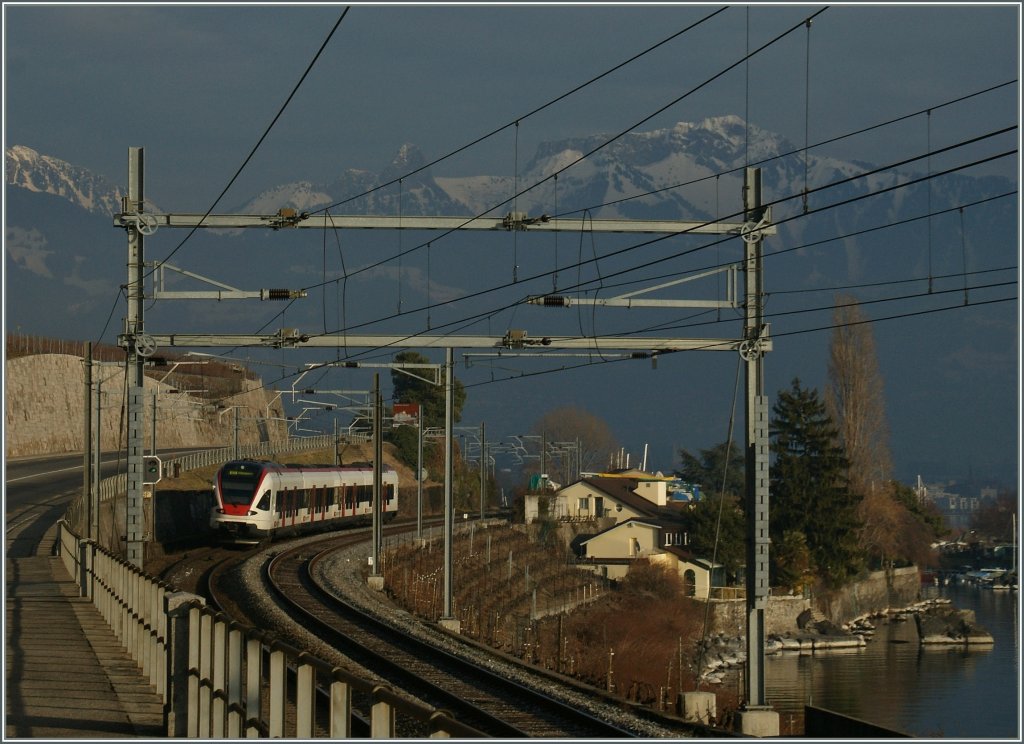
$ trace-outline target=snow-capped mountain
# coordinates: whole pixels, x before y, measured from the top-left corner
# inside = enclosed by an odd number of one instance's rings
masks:
[[[107,216],[121,212],[121,198],[123,191],[92,172],[57,158],[41,154],[33,149],[22,145],[16,145],[8,148],[5,154],[6,184],[33,192],[44,193],[60,196],[88,211]]]
[[[588,210],[597,217],[637,219],[723,219],[741,210],[742,165],[761,162],[764,188],[774,196],[800,195],[805,185],[829,183],[864,171],[869,167],[815,154],[792,154],[798,149],[785,139],[732,115],[679,123],[664,129],[629,133],[609,143],[612,135],[602,134],[542,143],[520,173],[433,177],[422,153],[412,144],[402,144],[391,163],[378,172],[348,168],[328,183],[296,182],[272,187],[238,208],[239,212],[269,214],[285,206],[305,210],[330,206],[336,214],[499,215],[514,210],[536,215]],[[887,174],[850,189],[862,192],[896,183],[897,174]]]
[[[534,216],[585,212],[596,218],[715,220],[740,221],[743,164],[761,164],[764,200],[774,202],[772,217],[779,234],[766,245],[768,251],[789,250],[804,245],[823,246],[800,251],[800,264],[785,277],[790,284],[807,286],[862,281],[865,277],[962,271],[966,258],[960,236],[923,242],[922,222],[909,226],[910,238],[881,236],[869,253],[862,244],[837,238],[971,202],[1014,190],[1015,185],[1002,178],[953,174],[936,181],[883,193],[884,189],[914,177],[909,169],[885,171],[819,192],[814,189],[871,170],[872,165],[844,161],[813,151],[806,156],[783,138],[730,115],[644,132],[633,132],[613,140],[602,134],[542,143],[517,175],[507,173],[434,176],[423,154],[413,144],[404,144],[380,171],[348,169],[320,184],[309,180],[274,185],[228,212],[270,215],[287,206],[304,212],[328,207],[331,214],[499,216],[514,210]],[[108,248],[114,243],[109,216],[120,211],[121,189],[80,167],[17,144],[6,151],[7,198],[6,255],[9,321],[29,323],[39,314],[33,309],[51,284],[60,295],[51,306],[84,309],[94,301],[109,306],[109,294],[123,277],[123,256]],[[1013,223],[1016,214],[1008,200],[1000,200],[990,213],[972,222],[974,233],[967,238],[980,247],[991,241],[993,219]],[[805,185],[811,190],[806,207],[801,197]],[[24,293],[24,307],[13,300]],[[971,259],[983,266],[980,254]],[[879,197],[859,199],[880,191]]]

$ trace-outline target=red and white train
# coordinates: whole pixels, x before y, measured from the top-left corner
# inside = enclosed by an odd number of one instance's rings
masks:
[[[308,529],[372,522],[373,467],[367,466],[313,466],[281,465],[271,462],[240,460],[226,463],[217,473],[213,486],[215,503],[210,520],[211,527],[221,541],[254,544],[282,533],[293,533]],[[381,475],[382,518],[387,522],[397,514],[398,475],[394,470],[383,469]]]

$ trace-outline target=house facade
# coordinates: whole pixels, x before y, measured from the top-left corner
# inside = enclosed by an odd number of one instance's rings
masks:
[[[622,579],[628,572],[630,565],[638,559],[645,558],[676,571],[692,596],[708,598],[712,587],[725,584],[724,567],[693,555],[686,550],[688,539],[682,517],[687,506],[671,499],[668,490],[669,478],[634,471],[627,474],[597,475],[584,478],[548,496],[546,513],[542,514],[540,496],[527,497],[526,522],[548,517],[557,521],[593,524],[593,532],[578,539],[574,543],[580,563],[613,580]]]

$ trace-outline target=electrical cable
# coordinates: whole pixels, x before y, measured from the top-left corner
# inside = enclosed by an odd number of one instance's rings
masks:
[[[694,29],[728,9],[730,6],[724,6],[618,64],[580,84],[530,111],[446,154],[426,163],[418,168],[405,173],[403,177],[407,178],[442,162],[492,137],[524,120],[533,116],[626,66],[682,35]],[[313,214],[340,206],[392,185],[395,179],[378,185],[359,194],[334,203],[320,210],[313,212]]]
[[[720,540],[721,524],[725,500],[725,491],[728,480],[728,474],[738,400],[740,374],[743,367],[742,356],[737,355],[737,362],[732,403],[727,430],[727,436],[724,453],[722,483],[719,493],[719,508],[715,527],[710,572],[714,572]],[[709,623],[711,582],[709,578],[709,592],[707,601],[704,608],[700,648],[696,671],[696,689],[700,690],[701,678],[701,672],[705,650],[705,643]]]
[[[915,179],[861,195],[857,195],[841,201],[815,208],[806,215],[799,214],[773,223],[777,225],[885,193],[910,186],[931,178],[935,178],[1014,154],[1016,150],[1008,152],[975,161],[924,177]],[[602,276],[601,282],[610,276],[618,276],[699,251],[715,244],[711,243],[664,257],[654,259],[645,263]],[[908,162],[912,162],[926,156],[919,156],[912,158],[812,189],[811,194],[857,180]],[[685,230],[678,233],[666,234],[607,254],[604,258],[618,255],[650,245],[691,231]],[[451,304],[513,286],[507,283],[465,295],[441,304]],[[774,206],[798,197],[799,193],[777,199],[763,206]],[[990,134],[947,147],[943,151],[975,142],[994,134]],[[391,318],[382,318],[353,326],[350,330],[386,320]],[[530,281],[544,276],[550,272],[542,272],[520,281]],[[513,303],[486,313],[490,315],[513,307]],[[581,260],[577,264],[577,268],[587,263],[592,263],[592,259]],[[573,287],[562,288],[564,290],[572,290],[591,282],[585,282]],[[1017,128],[1009,127],[994,133],[999,134]],[[409,334],[408,338],[413,338],[422,332]],[[730,216],[740,216],[741,212]]]
[[[776,250],[763,257],[773,259],[786,254],[801,250],[892,228],[971,207],[976,206],[1018,194],[1016,190],[988,197],[941,210],[859,230],[844,234]],[[634,285],[641,282],[645,283],[679,276],[681,272],[671,272],[663,274],[628,280],[605,286],[610,289]],[[723,264],[719,258],[715,263],[689,269],[686,273],[693,273],[715,269],[720,269],[735,262]],[[725,241],[718,240],[711,244],[719,248]],[[780,294],[774,290],[771,294]]]
[[[964,305],[959,303],[955,305],[899,314],[895,315],[843,324],[835,324],[772,334],[774,338],[789,337],[831,330],[842,327],[872,323],[878,323],[933,314],[946,311],[964,309]],[[540,376],[557,372],[565,372],[583,368],[622,362],[638,361],[632,358],[610,358],[602,361],[583,363],[552,370],[543,370],[535,372],[522,372],[514,377],[476,383],[463,383],[464,388],[467,389],[530,377]],[[657,352],[658,357],[674,354],[717,349],[718,344],[709,343],[706,347],[682,350],[666,350]],[[981,301],[974,301],[967,307],[977,307],[1000,303],[1017,301],[1019,297],[1015,296]]]
[[[908,159],[894,163],[861,173],[858,175],[854,176],[832,183],[826,184],[822,186],[817,186],[809,192],[816,192],[829,187],[853,181],[860,178],[890,170],[923,158],[927,158],[933,155],[931,151],[927,156],[920,156],[917,158]],[[936,152],[943,152],[955,147],[967,145],[988,137],[995,136],[998,134],[1014,130],[1017,127],[1009,127],[1004,129],[961,142],[945,147]],[[950,101],[949,103],[969,98],[991,90],[994,90],[1008,84],[1004,83],[985,90],[955,99],[955,101]],[[354,273],[359,273],[374,268],[392,259],[385,259],[356,270]],[[825,140],[825,143],[841,139],[847,136],[852,136],[877,127],[868,127],[868,128],[860,130],[849,135],[843,135],[829,140]],[[658,238],[656,238],[650,242],[638,244],[635,248],[640,248],[653,243],[659,239],[663,239],[682,233],[675,233]],[[769,205],[767,206],[772,206],[795,198],[795,196],[788,196],[788,198],[777,200]],[[741,216],[743,212],[737,212],[722,218],[720,216],[719,220],[734,217]],[[440,237],[443,237],[450,234],[458,229],[458,228],[442,233]],[[887,123],[887,124],[900,121],[908,117],[901,117]],[[717,175],[722,175],[728,173],[733,173],[739,169],[733,169]],[[495,288],[495,290],[504,289],[511,285],[502,285]],[[767,159],[761,163],[763,163],[784,156],[777,156],[774,158]],[[544,274],[537,274],[539,275],[528,277],[525,280],[533,279]],[[821,209],[810,211],[805,214],[813,214],[821,210]],[[951,171],[945,171],[940,174],[935,174],[936,176],[943,175]],[[466,297],[474,297],[479,293],[475,293]],[[625,200],[621,200],[610,204],[615,204]],[[417,250],[418,247],[410,250],[410,252]],[[820,146],[821,142],[813,146]],[[362,325],[370,324],[369,322],[367,323],[362,323]],[[440,239],[435,237],[431,241],[438,239]],[[703,223],[704,226],[710,223]],[[794,150],[795,153],[800,150]],[[697,179],[701,181],[706,179]],[[977,163],[981,163],[984,161],[980,161]],[[623,253],[621,251],[615,253]],[[613,256],[617,254],[609,254]],[[915,115],[907,115],[910,116],[917,116]],[[572,266],[567,267],[572,269]],[[524,189],[525,191],[530,189]],[[375,320],[370,322],[376,322]],[[710,176],[706,178],[712,177]],[[568,214],[575,213],[574,212]]]
[[[142,280],[149,276],[178,252],[199,228],[235,182],[252,159],[288,106],[311,71],[350,9],[347,5],[334,25],[286,99],[249,153],[217,197],[196,225],[192,227],[178,245],[163,259],[157,262],[153,270],[143,276]]]
[[[606,207],[616,206],[633,200],[655,195],[672,190],[698,184],[711,179],[742,172],[748,166],[762,166],[768,163],[803,153],[806,150],[815,149],[911,119],[929,111],[960,103],[975,97],[986,94],[1016,83],[1018,81],[1007,81],[939,104],[869,126],[820,141],[803,148],[797,148],[758,160],[747,166],[740,166],[686,181],[673,184],[610,201],[582,207],[563,213],[554,213],[551,217],[562,217],[588,210],[594,211]]]
[[[488,208],[474,216],[466,219],[464,223],[443,232],[432,240],[435,242],[459,231],[469,223],[481,218],[510,201],[523,195],[599,152],[639,127],[740,65],[747,59],[758,54],[787,36],[804,23],[802,22],[781,33],[741,59],[721,70],[689,90],[633,124],[626,129],[604,140],[599,144],[525,188],[516,190],[512,197]],[[357,273],[371,270],[391,261],[395,257],[391,257],[363,266]],[[409,254],[423,247],[422,243],[404,252]],[[809,17],[813,18],[824,12],[826,7]],[[344,202],[338,202],[335,206]]]

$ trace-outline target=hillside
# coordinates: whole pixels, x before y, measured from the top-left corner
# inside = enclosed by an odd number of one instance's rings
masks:
[[[225,377],[207,379],[205,387],[220,389],[221,396],[216,403],[176,388],[181,381],[162,382],[147,376],[145,382],[144,444],[148,451],[152,436],[151,417],[155,395],[157,410],[157,447],[228,446],[234,443],[234,406],[240,406],[239,439],[240,444],[286,440],[288,435],[283,410],[275,392],[265,390],[260,380],[238,373],[230,383]],[[82,358],[74,354],[39,353],[7,359],[5,365],[5,458],[78,452],[83,450],[85,408],[83,398],[85,374]],[[100,420],[101,447],[104,451],[123,449],[124,364],[98,362],[93,367],[94,380],[100,380],[102,390]]]

